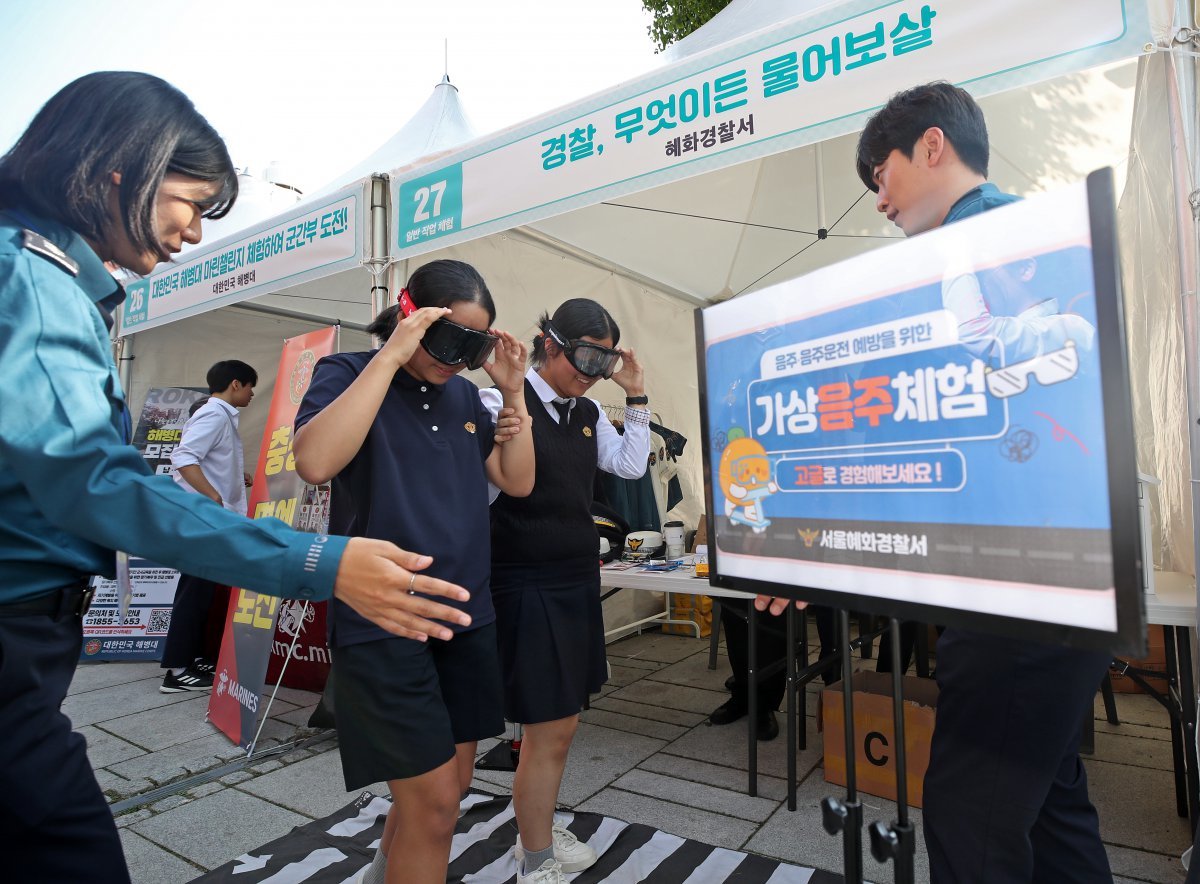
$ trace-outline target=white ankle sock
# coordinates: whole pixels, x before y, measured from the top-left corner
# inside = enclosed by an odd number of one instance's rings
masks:
[[[526,851],[523,863],[522,874],[529,874],[541,867],[548,860],[554,858],[554,848],[553,843],[547,848],[539,851]]]
[[[381,849],[377,848],[375,855],[362,880],[362,884],[386,884],[386,873],[387,859]]]

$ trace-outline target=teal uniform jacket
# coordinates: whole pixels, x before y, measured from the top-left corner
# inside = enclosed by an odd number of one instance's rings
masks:
[[[275,519],[250,520],[227,511],[206,498],[182,490],[167,476],[154,476],[128,441],[126,403],[110,350],[111,313],[126,297],[87,242],[71,230],[31,214],[0,211],[0,605],[33,599],[93,574],[113,576],[117,549],[211,580],[285,598],[329,599],[346,539],[297,533]]]

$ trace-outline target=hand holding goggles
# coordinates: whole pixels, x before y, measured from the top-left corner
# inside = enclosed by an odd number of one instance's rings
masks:
[[[466,327],[442,317],[432,323],[421,340],[421,345],[429,355],[439,362],[451,366],[465,363],[468,369],[475,370],[482,367],[498,343],[498,338],[486,331],[480,331]],[[418,309],[406,288],[401,290],[398,301],[401,313],[406,318]]]
[[[560,348],[572,366],[582,374],[588,377],[598,377],[611,378],[617,361],[622,354],[619,350],[606,348],[594,343],[580,340],[565,340],[551,324],[547,322],[546,331]]]

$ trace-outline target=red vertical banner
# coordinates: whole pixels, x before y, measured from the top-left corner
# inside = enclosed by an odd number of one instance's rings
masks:
[[[306,486],[295,472],[292,450],[292,426],[300,403],[308,387],[317,360],[336,351],[337,327],[330,327],[285,340],[247,509],[252,518],[274,517],[293,525],[298,501]],[[281,599],[240,588],[233,588],[208,710],[209,719],[230,738],[246,749],[253,740]]]

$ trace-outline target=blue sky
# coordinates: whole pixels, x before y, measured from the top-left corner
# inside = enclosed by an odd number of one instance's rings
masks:
[[[479,0],[391,0],[294,0],[290,4],[257,0],[210,0],[204,3],[143,0],[9,0],[0,41],[0,151],[8,149],[46,99],[72,79],[90,71],[110,69],[144,70],[163,77],[183,90],[226,139],[236,164],[258,168],[279,160],[302,189],[313,189],[370,153],[408,119],[443,75],[444,41],[449,39],[449,73],[479,134],[510,125],[625,80],[658,64],[646,30],[649,19],[638,0],[514,0],[502,3]]]

